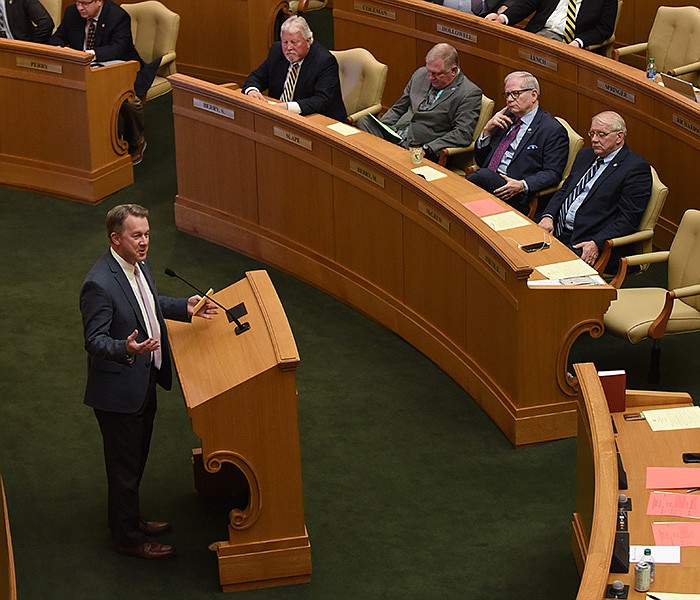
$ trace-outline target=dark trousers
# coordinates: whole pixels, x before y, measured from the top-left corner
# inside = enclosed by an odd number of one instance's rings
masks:
[[[497,189],[505,185],[506,181],[501,175],[485,167],[484,167],[467,176],[467,180],[492,194]],[[527,215],[529,211],[528,196],[525,192],[511,198],[507,202],[522,213]]]
[[[140,510],[139,503],[139,485],[147,462],[157,405],[156,392],[157,371],[152,368],[146,399],[141,409],[136,413],[129,414],[112,412],[94,409],[95,414],[102,434],[108,486],[108,525],[117,546],[135,546],[144,543],[146,539],[139,529]]]
[[[136,150],[142,137],[144,132],[143,115],[143,110],[141,101],[137,99],[135,102],[126,101],[121,104],[119,115],[119,134],[127,141],[129,152]]]

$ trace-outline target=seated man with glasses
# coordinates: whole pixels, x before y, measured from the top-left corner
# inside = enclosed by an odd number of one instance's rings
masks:
[[[558,184],[561,180],[568,156],[568,135],[565,128],[550,114],[539,107],[540,88],[538,80],[529,72],[519,71],[508,74],[504,81],[505,88],[504,97],[506,106],[495,114],[486,124],[476,144],[475,159],[480,169],[467,176],[468,180],[505,201],[527,215],[529,200],[535,193]]]
[[[560,190],[554,194],[545,209],[539,225],[570,247],[588,264],[594,264],[605,244],[605,240],[634,233],[637,229],[650,197],[652,186],[652,178],[649,164],[625,144],[627,132],[625,121],[620,115],[612,111],[605,111],[593,117],[588,135],[591,139],[591,146],[580,150],[575,160],[570,174]],[[614,249],[605,271],[611,273],[616,271],[619,259],[623,254],[623,248]]]
[[[392,139],[405,148],[422,145],[425,157],[436,162],[441,150],[448,147],[465,147],[471,145],[475,126],[481,107],[481,90],[460,71],[458,54],[455,48],[445,43],[439,43],[428,52],[425,58],[425,65],[414,72],[402,95],[396,102],[381,118],[381,123],[395,131],[397,135]],[[381,137],[385,137],[380,124],[370,117],[364,117],[356,123],[359,128]]]
[[[131,29],[131,21],[127,12],[111,0],[77,0],[66,8],[62,22],[48,42],[52,45],[66,47],[94,54],[96,63],[118,60],[124,61],[135,60],[141,65],[134,84],[134,90],[137,97],[136,102],[124,102],[120,111],[120,131],[128,143],[133,165],[141,162],[146,145],[140,99],[145,97],[160,65],[160,58],[148,64],[143,61],[134,47]]]

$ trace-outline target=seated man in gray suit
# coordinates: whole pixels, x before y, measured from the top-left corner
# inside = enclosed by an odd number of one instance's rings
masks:
[[[426,158],[436,161],[441,150],[448,147],[468,146],[472,141],[475,124],[480,112],[482,91],[462,73],[459,67],[459,57],[455,48],[445,43],[439,43],[430,50],[425,58],[426,65],[415,71],[398,101],[383,115],[380,121],[398,134],[396,142],[405,147],[422,145]],[[358,121],[358,127],[383,138],[381,127],[369,117],[364,117]]]

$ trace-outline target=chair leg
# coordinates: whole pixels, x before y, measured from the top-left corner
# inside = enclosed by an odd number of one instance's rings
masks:
[[[661,354],[660,339],[653,339],[653,346],[651,352],[650,369],[648,378],[650,383],[655,384],[659,382],[660,376],[660,358]]]

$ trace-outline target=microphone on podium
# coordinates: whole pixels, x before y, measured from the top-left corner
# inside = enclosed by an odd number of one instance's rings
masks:
[[[247,314],[247,310],[243,302],[229,309],[227,309],[215,300],[169,268],[165,268],[164,273],[169,276],[179,279],[193,289],[203,297],[208,299],[224,311],[227,316],[229,323],[235,322],[236,326],[234,331],[236,335],[239,335],[250,329],[250,325],[248,322],[242,323],[239,319]]]

